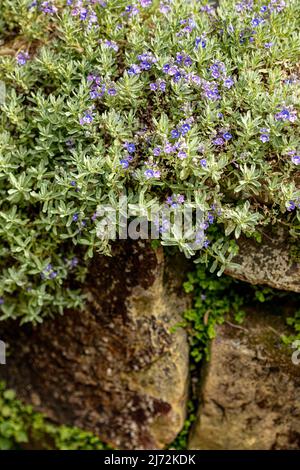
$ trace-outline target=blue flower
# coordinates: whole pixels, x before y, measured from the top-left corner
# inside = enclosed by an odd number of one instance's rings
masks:
[[[40,6],[42,12],[45,13],[53,14],[57,12],[57,7],[53,5],[51,1],[44,1],[43,3],[42,1],[41,8]]]
[[[223,84],[226,88],[231,88],[234,84],[234,80],[230,77],[228,77],[224,79]]]
[[[270,138],[268,134],[261,134],[260,139],[263,143],[265,143],[269,141],[270,139]]]
[[[300,155],[296,155],[292,156],[291,160],[293,164],[294,163],[296,165],[300,165]]]
[[[210,212],[208,212],[208,214],[207,219],[209,224],[212,224],[214,221],[214,215]]]
[[[213,140],[213,142],[215,145],[222,146],[224,143],[224,139],[220,137],[217,137],[217,138]]]
[[[232,137],[231,133],[227,132],[226,131],[223,135],[223,138],[228,141],[228,139],[229,141]]]
[[[251,23],[253,23],[251,24],[255,27],[259,26],[259,24],[263,21],[259,18],[254,18]]]
[[[154,176],[154,171],[151,169],[147,169],[144,173],[144,174],[146,177],[147,178],[153,178]]]
[[[187,153],[183,150],[180,150],[177,155],[177,157],[181,159],[185,159],[187,157]]]
[[[72,218],[73,221],[76,222],[78,221],[79,215],[78,213],[75,213]]]
[[[289,211],[291,211],[295,209],[296,207],[295,202],[291,200],[288,202],[287,209]]]
[[[200,44],[202,48],[205,48],[207,43],[206,44],[206,39],[205,39],[202,37],[196,37],[195,42],[195,46],[197,49]]]
[[[141,68],[138,65],[134,64],[133,64],[127,72],[130,75],[136,75],[140,73],[141,72]]]
[[[114,96],[117,94],[117,90],[113,87],[112,87],[108,89],[107,92],[109,95]]]
[[[173,129],[171,132],[171,136],[173,139],[177,139],[180,135],[180,133],[177,129]]]
[[[187,123],[186,123],[182,125],[181,130],[182,135],[185,135],[191,128],[191,126]]]
[[[147,61],[142,61],[140,64],[141,69],[144,70],[150,70],[151,66],[151,63]]]
[[[120,163],[123,169],[127,169],[129,167],[129,163],[128,160],[124,159],[123,159],[119,161],[121,162]]]
[[[18,65],[22,65],[21,66],[25,65],[27,61],[28,61],[30,57],[28,53],[29,52],[22,52],[18,53],[16,58]]]
[[[200,163],[203,168],[206,168],[207,166],[207,160],[203,158],[203,159],[200,160]]]
[[[93,122],[93,115],[88,111],[86,111],[84,115],[79,121],[81,125],[90,124]]]
[[[127,150],[130,153],[134,153],[136,151],[136,147],[134,143],[128,143],[127,141],[124,145],[124,146]]]

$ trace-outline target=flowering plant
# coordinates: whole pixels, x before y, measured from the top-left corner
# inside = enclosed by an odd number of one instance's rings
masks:
[[[126,187],[130,203],[142,200],[147,207],[155,196],[170,205],[196,199],[206,218],[199,237],[201,261],[213,257],[213,269],[221,265],[220,273],[232,257],[232,240],[243,234],[259,239],[263,226],[282,222],[296,237],[300,224],[299,61],[300,40],[299,31],[300,5],[297,0],[221,0],[218,5],[195,0],[124,0],[2,0],[0,9],[0,79],[6,86],[6,96],[1,105],[0,126],[0,234],[1,271],[0,292],[2,319],[10,317],[38,323],[48,311],[80,306],[82,299],[79,288],[71,288],[70,276],[80,284],[86,273],[84,258],[92,257],[96,252],[109,253],[108,242],[97,237],[95,213],[99,204],[115,201]],[[184,250],[184,241],[173,239],[169,244],[177,244]]]

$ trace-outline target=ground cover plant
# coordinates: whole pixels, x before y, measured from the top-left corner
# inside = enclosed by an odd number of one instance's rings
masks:
[[[260,239],[263,229],[271,224],[282,224],[294,238],[298,237],[300,220],[299,161],[299,32],[300,4],[295,0],[243,1],[221,0],[218,5],[192,0],[138,0],[132,3],[122,0],[59,0],[47,1],[3,0],[0,7],[0,78],[6,99],[1,99],[0,130],[0,287],[1,319],[16,318],[22,321],[40,322],[46,314],[83,304],[80,286],[86,274],[86,260],[97,252],[109,254],[109,241],[97,237],[97,208],[100,203],[115,205],[126,187],[130,204],[140,202],[146,213],[156,199],[175,207],[194,200],[206,215],[196,234],[197,250],[191,250],[188,244],[174,233],[164,244],[175,244],[189,256],[193,255],[222,272],[235,253],[234,241],[243,234]]]

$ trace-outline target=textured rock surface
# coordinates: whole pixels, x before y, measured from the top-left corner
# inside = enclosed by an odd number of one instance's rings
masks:
[[[190,437],[189,449],[300,449],[300,366],[293,365],[291,360],[292,349],[285,347],[279,337],[285,328],[283,319],[263,311],[251,314],[241,329],[225,324],[218,328],[217,338],[213,342],[211,348],[211,360],[203,371],[200,406],[197,420]]]
[[[17,391],[18,396],[29,402],[56,422],[77,426],[95,433],[102,439],[116,447],[136,449],[160,448],[173,440],[182,427],[185,417],[188,382],[188,347],[186,333],[181,328],[170,334],[170,327],[180,319],[180,313],[187,307],[187,301],[178,291],[184,272],[179,264],[171,274],[160,250],[155,252],[146,244],[125,242],[116,246],[113,258],[99,257],[90,265],[87,290],[89,302],[84,312],[71,311],[60,317],[48,320],[36,328],[29,327],[15,328],[13,323],[1,325],[1,337],[9,343],[11,354],[5,367],[1,368],[1,376]],[[176,259],[172,259],[172,266],[176,265]],[[171,280],[177,279],[177,285]]]
[[[299,253],[295,254],[293,250],[294,246],[287,242],[287,235],[282,231],[278,231],[273,233],[270,232],[268,237],[263,237],[263,241],[259,244],[252,240],[240,238],[239,243],[240,250],[238,256],[233,260],[240,265],[240,269],[227,269],[226,273],[241,280],[249,282],[253,284],[264,284],[272,287],[278,289],[300,292],[300,262]]]

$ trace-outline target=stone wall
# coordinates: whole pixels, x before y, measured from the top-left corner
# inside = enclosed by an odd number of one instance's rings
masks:
[[[181,314],[190,305],[191,299],[182,292],[182,284],[189,266],[182,256],[176,255],[167,259],[161,249],[153,250],[147,242],[122,242],[114,247],[112,257],[98,256],[91,262],[85,290],[89,299],[84,311],[70,311],[45,321],[42,325],[21,327],[12,321],[0,323],[0,337],[8,344],[10,353],[6,366],[0,366],[0,377],[16,390],[19,398],[43,413],[56,423],[72,425],[91,431],[115,448],[128,449],[161,449],[169,445],[179,433],[184,423],[190,390],[188,337],[184,329],[175,326],[181,321]],[[275,313],[262,307],[248,313],[246,321],[240,326],[228,321],[217,328],[217,335],[211,344],[211,360],[203,365],[199,374],[199,407],[196,421],[189,435],[189,449],[300,449],[300,365],[294,365],[291,360],[292,351],[283,345],[280,335],[288,333],[281,310]],[[245,268],[243,277],[249,279],[249,271]],[[288,287],[298,287],[296,281]],[[267,280],[263,273],[259,279]]]

